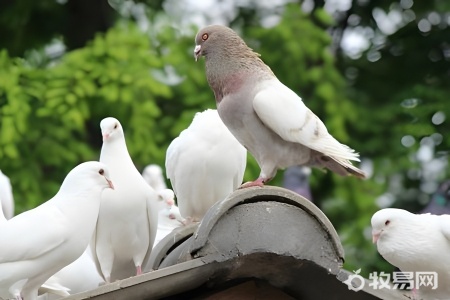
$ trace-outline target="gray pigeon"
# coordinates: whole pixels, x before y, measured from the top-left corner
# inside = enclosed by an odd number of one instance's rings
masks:
[[[253,182],[249,182],[240,187],[262,186],[274,177],[278,169],[296,165],[302,165],[326,168],[342,176],[351,175],[361,178],[365,177],[364,173],[349,161],[359,161],[359,155],[354,150],[339,142],[329,134],[324,124],[312,111],[307,108],[300,97],[278,80],[271,70],[259,57],[232,29],[219,25],[211,25],[200,30],[195,37],[196,46],[194,52],[196,59],[201,56],[205,56],[206,68],[206,76],[209,84],[215,95],[218,112],[223,122],[237,139],[256,159],[261,169],[260,177]]]

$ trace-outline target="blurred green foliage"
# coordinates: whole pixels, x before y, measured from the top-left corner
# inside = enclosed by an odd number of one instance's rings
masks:
[[[124,124],[130,153],[137,162],[156,160],[160,162],[164,159],[163,145],[167,143],[168,137],[160,132],[158,121],[163,115],[158,103],[169,100],[172,95],[171,89],[158,81],[151,75],[152,70],[162,69],[163,63],[149,39],[132,24],[120,24],[103,35],[97,36],[87,47],[67,53],[55,65],[36,68],[27,66],[24,60],[9,58],[6,52],[2,51],[0,58],[0,99],[1,103],[0,114],[1,137],[0,144],[0,159],[5,173],[14,174],[11,178],[18,210],[21,211],[35,206],[56,192],[65,174],[77,164],[86,160],[97,160],[102,143],[99,124],[104,117],[111,116],[118,118]]]
[[[445,138],[436,147],[436,155],[449,152],[450,142],[445,136],[450,130],[449,121],[433,125],[430,118],[439,110],[450,116],[448,103],[449,87],[449,59],[442,55],[449,28],[435,26],[426,34],[418,32],[417,23],[433,9],[433,5],[419,6],[415,12],[417,18],[392,35],[386,36],[383,45],[374,43],[357,59],[351,59],[341,52],[339,43],[330,34],[330,29],[343,30],[349,27],[348,18],[355,13],[361,17],[360,25],[369,26],[379,33],[371,12],[377,5],[374,1],[364,4],[354,1],[353,5],[342,19],[330,17],[319,4],[309,13],[302,12],[297,4],[286,5],[279,23],[270,29],[260,26],[259,15],[248,9],[242,11],[232,23],[250,46],[258,52],[282,82],[299,94],[307,105],[323,120],[332,135],[359,152],[373,163],[374,173],[370,179],[364,181],[315,170],[310,180],[315,202],[324,211],[338,231],[345,249],[347,269],[362,269],[363,274],[379,270],[389,271],[391,266],[380,258],[370,240],[370,218],[378,208],[374,200],[388,191],[397,199],[396,206],[417,210],[424,204],[418,202],[420,178],[410,178],[410,170],[420,170],[418,162],[413,159],[422,138],[438,133]],[[164,165],[165,152],[171,140],[189,125],[195,112],[215,107],[214,96],[206,82],[203,59],[195,63],[193,54],[195,27],[181,28],[163,12],[151,11],[149,30],[142,30],[131,20],[120,17],[106,33],[100,33],[84,47],[69,51],[59,58],[48,57],[40,47],[43,40],[27,46],[34,56],[11,57],[5,49],[0,52],[0,169],[11,178],[16,202],[16,213],[32,208],[53,195],[69,170],[82,161],[98,159],[102,144],[99,123],[105,116],[117,117],[123,125],[130,154],[139,170],[149,163]],[[258,176],[259,168],[250,155],[245,180],[252,180]],[[403,147],[399,140],[406,135],[414,136],[416,143],[410,147]],[[399,177],[403,189],[391,190],[391,180]],[[389,10],[396,1],[385,1],[379,4],[384,10]],[[281,171],[271,184],[281,185]],[[380,55],[378,60],[368,60],[375,50]],[[156,7],[161,10],[161,0]]]

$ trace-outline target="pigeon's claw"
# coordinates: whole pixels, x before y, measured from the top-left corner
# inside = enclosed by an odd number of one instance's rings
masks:
[[[140,265],[136,267],[136,276],[143,274],[142,271],[142,269]]]
[[[261,177],[260,177],[254,181],[247,182],[243,184],[238,188],[241,189],[252,187],[256,187],[255,186],[259,187],[263,187],[266,182],[270,180],[269,179],[265,179]]]

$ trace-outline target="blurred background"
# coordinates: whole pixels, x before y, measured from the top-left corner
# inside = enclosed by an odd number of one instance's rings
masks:
[[[149,0],[145,1],[101,0],[1,0],[0,5],[0,169],[11,178],[16,205],[16,214],[36,206],[55,194],[68,171],[80,162],[98,159],[102,142],[99,123],[105,116],[117,117],[123,125],[130,153],[139,171],[152,162],[164,166],[166,147],[191,121],[195,112],[215,107],[214,95],[206,82],[203,59],[195,63],[193,55],[194,37],[199,27],[210,24],[225,24],[235,29],[272,69],[280,80],[300,95],[304,101],[324,122],[337,139],[360,152],[362,158],[361,167],[370,176],[364,181],[314,170],[309,178],[310,190],[315,203],[325,212],[339,233],[346,252],[346,268],[350,270],[362,269],[363,276],[375,271],[392,271],[392,267],[380,257],[371,241],[370,217],[381,207],[400,207],[416,213],[424,208],[435,194],[440,183],[449,177],[448,156],[450,145],[450,41],[450,2],[445,0],[415,1],[354,0],[260,1],[254,0],[208,1]],[[255,179],[260,171],[250,154],[245,180]],[[283,174],[280,170],[272,185],[282,185]],[[439,199],[446,204],[450,194],[444,188]]]

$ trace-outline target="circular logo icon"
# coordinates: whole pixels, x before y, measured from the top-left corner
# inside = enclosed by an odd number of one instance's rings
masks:
[[[360,275],[359,274],[361,270],[362,269],[357,269],[359,270],[353,271],[355,273],[351,275],[347,278],[348,279],[342,282],[347,285],[348,289],[356,292],[361,290],[364,288],[365,282],[364,278]]]

